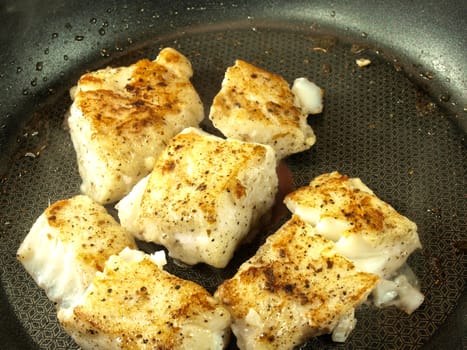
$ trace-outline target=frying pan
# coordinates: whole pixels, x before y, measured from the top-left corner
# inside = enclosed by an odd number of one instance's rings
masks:
[[[103,67],[129,64],[142,57],[154,58],[162,47],[170,46],[182,51],[192,62],[195,74],[193,80],[207,110],[220,85],[225,70],[238,57],[281,75],[290,82],[298,76],[307,76],[325,89],[325,112],[308,118],[319,140],[311,150],[289,157],[286,161],[296,186],[305,185],[316,175],[334,170],[359,177],[383,199],[417,223],[423,248],[410,256],[409,263],[419,278],[426,300],[419,310],[409,316],[393,308],[380,310],[365,304],[357,312],[358,325],[345,344],[334,344],[327,335],[307,341],[301,349],[367,348],[378,349],[448,348],[459,349],[466,347],[466,177],[465,137],[467,128],[466,59],[466,2],[461,0],[408,2],[400,0],[381,3],[361,1],[198,1],[51,1],[17,0],[1,2],[0,61],[0,238],[0,349],[75,349],[77,345],[58,327],[53,306],[16,261],[15,252],[34,221],[50,203],[78,193],[80,182],[73,148],[63,121],[70,102],[68,90],[84,72]],[[241,248],[227,268],[220,270],[201,265],[186,269],[169,261],[168,270],[182,277],[199,282],[212,292],[221,281],[233,275],[239,264],[251,255],[269,232],[265,230],[254,242]],[[372,63],[363,69],[354,64],[357,58],[368,58]],[[215,133],[209,122],[205,121],[203,127]]]

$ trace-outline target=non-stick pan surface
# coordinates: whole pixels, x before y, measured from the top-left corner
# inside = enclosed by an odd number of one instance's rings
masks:
[[[316,175],[335,170],[360,178],[382,198],[417,223],[423,248],[412,255],[408,262],[419,278],[426,300],[419,310],[409,316],[393,308],[380,310],[364,304],[357,312],[358,325],[346,343],[334,344],[327,335],[310,340],[302,349],[361,348],[371,349],[464,348],[466,335],[466,205],[465,90],[465,21],[457,14],[466,8],[461,2],[445,5],[453,21],[431,1],[410,5],[398,2],[380,7],[357,1],[332,4],[322,1],[249,4],[242,2],[175,2],[43,2],[26,1],[0,5],[3,26],[0,71],[0,144],[1,148],[0,219],[0,349],[73,349],[78,348],[57,324],[54,307],[15,259],[16,250],[34,221],[51,202],[78,194],[80,181],[73,148],[63,120],[70,103],[68,90],[84,71],[107,66],[127,65],[142,57],[154,58],[162,47],[172,46],[191,59],[194,70],[193,82],[205,105],[206,111],[219,88],[225,70],[238,57],[281,75],[291,83],[295,77],[306,76],[325,89],[325,111],[308,119],[319,139],[311,150],[292,156],[286,160],[296,186],[305,185]],[[201,265],[189,269],[169,262],[168,270],[182,277],[199,282],[212,292],[221,281],[233,275],[237,266],[255,251],[268,232],[264,231],[251,245],[241,247],[230,265],[220,270]],[[356,58],[368,58],[372,63],[363,69],[355,65]],[[207,121],[202,127],[215,132]],[[149,245],[142,245],[141,249],[155,249]]]

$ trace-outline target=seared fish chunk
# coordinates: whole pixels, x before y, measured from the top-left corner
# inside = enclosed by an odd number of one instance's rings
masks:
[[[393,207],[380,199],[358,178],[350,178],[337,172],[319,175],[307,186],[300,188],[286,196],[284,202],[290,210],[315,228],[315,232],[335,242],[335,249],[351,261],[361,270],[377,274],[384,278],[389,278],[405,263],[409,255],[416,249],[421,247],[416,224],[396,211]]]
[[[170,138],[188,126],[197,126],[204,116],[203,105],[190,80],[193,72],[189,60],[175,49],[167,48],[162,50],[155,61],[144,59],[127,67],[107,68],[83,75],[71,92],[74,101],[70,109],[68,123],[73,144],[76,151],[79,170],[82,180],[81,190],[98,202],[103,204],[117,201],[127,194],[136,183],[150,172],[156,159]]]
[[[274,150],[270,146],[216,137],[194,128],[188,128],[173,138],[158,159],[150,176],[140,181],[130,193],[117,204],[118,214],[121,224],[139,239],[160,244],[167,248],[171,256],[191,265],[201,262],[220,268],[225,267],[233,255],[234,251],[258,221],[273,205],[278,185]]]
[[[108,257],[119,252],[126,247],[136,248],[134,238],[121,227],[102,205],[96,203],[88,197],[83,195],[79,195],[69,199],[59,201],[49,206],[38,218],[17,251],[17,257],[38,285],[45,290],[48,297],[53,301],[65,307],[74,304],[84,292],[93,279],[96,272],[103,270],[104,264]]]
[[[363,302],[379,280],[377,275],[359,272],[352,263],[334,250],[334,243],[313,232],[314,228],[305,223],[297,216],[293,216],[277,232],[271,235],[259,249],[256,254],[241,266],[235,276],[220,285],[215,295],[229,310],[233,318],[232,329],[237,338],[237,344],[240,349],[290,349],[304,342],[311,337],[332,332],[338,326],[342,327],[342,320],[346,321],[350,320],[346,335],[352,330],[355,323],[353,316],[354,308]]]
[[[227,68],[221,89],[214,99],[210,111],[209,117],[213,123],[225,136],[251,142],[256,142],[270,145],[275,149],[278,160],[291,154],[303,151],[310,148],[315,142],[316,138],[311,127],[307,123],[307,116],[310,112],[308,104],[302,108],[301,102],[305,100],[310,94],[303,91],[308,90],[310,85],[301,80],[295,87],[295,91],[301,91],[300,98],[295,96],[288,84],[282,77],[254,66],[242,60],[237,60],[234,66]],[[310,95],[315,96],[314,90]]]
[[[83,349],[109,350],[114,349],[199,349],[206,350],[223,349],[228,342],[230,333],[229,325],[231,321],[229,312],[201,286],[193,282],[181,279],[161,269],[165,262],[165,255],[162,250],[151,255],[131,249],[125,249],[118,255],[110,256],[102,273],[98,273],[79,304],[70,308],[61,308],[58,313],[59,321],[64,328]]]

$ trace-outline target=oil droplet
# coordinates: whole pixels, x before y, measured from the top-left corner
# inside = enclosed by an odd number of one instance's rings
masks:
[[[332,68],[330,64],[326,62],[324,63],[322,63],[321,67],[321,71],[326,74],[328,74],[332,72]]]
[[[42,80],[45,82],[47,82],[48,78],[47,77],[43,77]]]
[[[401,72],[403,69],[402,64],[396,59],[393,60],[393,65],[394,69],[398,72]]]
[[[106,48],[102,48],[104,49],[101,49],[100,53],[102,57],[109,57],[110,55],[110,54]]]
[[[49,48],[45,48],[47,49],[44,49],[44,54],[47,54],[45,55],[49,54]]]
[[[132,38],[128,37],[127,40],[129,44],[132,44],[133,42]]]
[[[75,41],[82,41],[84,38],[84,36],[82,35],[76,35],[75,37]]]
[[[55,32],[56,33],[52,33],[51,37],[52,35],[52,39],[54,39],[58,38],[59,34]]]
[[[98,32],[99,32],[99,34],[103,36],[104,34],[105,36],[106,32],[104,28],[100,28]]]
[[[439,96],[439,101],[442,102],[449,102],[450,98],[450,95],[448,93],[444,93]]]
[[[65,54],[63,57],[63,58],[65,61],[69,60],[69,56]]]
[[[336,16],[336,12],[335,11],[331,11],[331,14],[330,12],[331,17],[335,17]]]
[[[29,89],[27,88],[23,88],[22,93],[22,94],[26,96],[27,95],[29,94]]]
[[[361,37],[366,38],[368,37],[368,33],[364,32],[362,32],[361,35]]]
[[[16,70],[17,75],[18,74],[22,72],[24,70],[20,67],[17,67]]]
[[[112,12],[112,8],[107,8],[106,11],[107,13],[111,13]]]
[[[29,83],[31,83],[31,87],[32,85],[33,87],[37,85],[37,78],[35,78]]]
[[[108,21],[103,21],[102,26],[104,27],[108,27],[109,25]]]
[[[43,63],[44,62],[40,61],[36,63],[36,68],[35,66],[36,71],[42,71],[43,67]]]
[[[97,19],[95,18],[91,18],[90,21],[91,24],[96,24],[97,23]]]

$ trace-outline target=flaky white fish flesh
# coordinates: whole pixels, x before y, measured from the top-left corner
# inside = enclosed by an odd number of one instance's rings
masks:
[[[17,251],[17,257],[34,280],[44,290],[50,299],[60,305],[66,306],[73,305],[84,292],[91,282],[96,272],[103,270],[104,264],[108,257],[119,252],[126,247],[136,248],[133,237],[121,227],[102,205],[83,195],[79,195],[68,199],[59,201],[49,206],[38,218]]]

